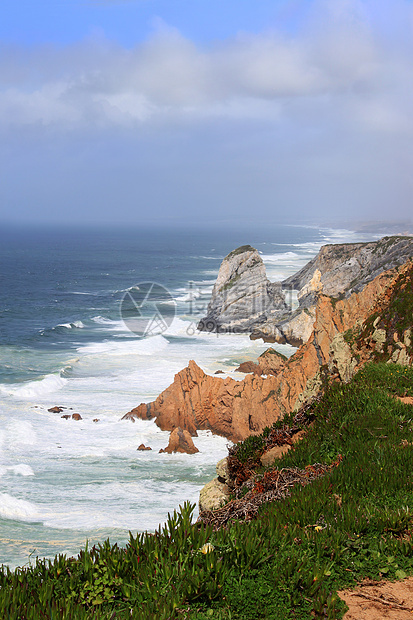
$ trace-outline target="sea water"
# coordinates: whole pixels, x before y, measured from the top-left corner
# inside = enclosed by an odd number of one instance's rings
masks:
[[[245,376],[234,370],[243,361],[256,358],[269,346],[261,341],[251,341],[247,335],[198,333],[195,325],[204,314],[223,256],[242,244],[250,244],[260,250],[270,281],[282,280],[297,271],[326,243],[369,240],[375,236],[315,227],[280,226],[249,231],[235,230],[79,229],[2,228],[0,237],[0,562],[13,567],[33,562],[35,556],[52,557],[57,553],[75,554],[87,540],[90,545],[109,537],[112,542],[126,543],[129,531],[153,531],[168,513],[187,500],[196,504],[201,487],[215,475],[215,463],[227,454],[227,440],[202,430],[193,441],[199,450],[196,455],[158,454],[168,443],[168,433],[160,430],[153,421],[120,421],[123,415],[141,402],[150,402],[173,381],[174,375],[193,359],[211,376],[218,370],[240,381]],[[142,282],[155,282],[166,288],[173,298],[176,315],[168,330],[144,337],[130,331],[122,320],[120,309],[123,296]],[[278,350],[289,356],[294,351],[293,347],[277,345]],[[47,411],[55,405],[65,408],[61,414]],[[60,417],[80,413],[80,421]],[[137,452],[141,442],[153,450]]]

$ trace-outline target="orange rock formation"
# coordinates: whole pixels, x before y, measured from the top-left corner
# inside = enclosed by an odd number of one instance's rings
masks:
[[[292,411],[318,393],[321,387],[320,374],[321,367],[330,367],[331,372],[340,375],[342,380],[347,380],[349,371],[344,362],[339,360],[339,351],[333,342],[336,336],[362,322],[372,313],[376,305],[383,302],[398,274],[397,269],[380,274],[359,293],[355,293],[347,299],[336,301],[322,294],[318,300],[313,332],[309,340],[288,360],[281,362],[277,359],[277,374],[268,376],[248,375],[241,381],[207,375],[194,361],[190,361],[188,366],[175,375],[174,382],[151,403],[140,405],[125,415],[123,419],[156,419],[156,424],[163,430],[172,430],[177,427],[187,430],[194,437],[199,429],[208,429],[233,441],[243,440],[251,434],[259,433],[279,418]],[[343,349],[349,348],[342,338]],[[356,363],[353,359],[352,373]]]

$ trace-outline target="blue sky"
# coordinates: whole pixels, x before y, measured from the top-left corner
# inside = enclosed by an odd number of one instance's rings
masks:
[[[290,222],[412,219],[413,166],[413,13],[411,0],[141,0],[20,0],[2,0],[0,11],[0,222],[64,223],[68,222],[136,224],[197,225],[212,222]]]
[[[1,41],[24,44],[40,44],[45,42],[54,43],[59,45],[72,43],[100,32],[108,38],[128,47],[135,45],[150,35],[154,25],[159,19],[176,28],[186,37],[203,43],[232,37],[237,31],[260,32],[271,27],[295,28],[299,20],[305,19],[307,0],[297,0],[238,0],[234,1],[218,0],[60,0],[56,1],[20,0],[14,3],[10,0],[3,0],[1,13],[0,32]]]

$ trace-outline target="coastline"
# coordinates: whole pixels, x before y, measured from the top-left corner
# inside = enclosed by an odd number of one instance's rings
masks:
[[[10,269],[38,271],[40,288],[31,292],[32,306],[40,309],[35,314],[26,302],[29,281],[21,280],[21,289],[11,289],[2,306],[12,309],[16,299],[23,302],[15,307],[16,318],[8,322],[10,338],[1,345],[5,373],[0,389],[3,402],[2,503],[0,552],[10,565],[26,564],[30,553],[48,556],[58,551],[71,553],[80,546],[80,539],[103,540],[109,531],[113,540],[126,540],[129,528],[135,531],[154,530],[171,509],[192,496],[197,504],[199,489],[213,474],[217,460],[226,454],[225,439],[210,437],[195,467],[193,459],[198,455],[154,460],[156,450],[143,456],[136,450],[140,443],[164,449],[169,437],[149,422],[132,429],[119,422],[120,417],[139,402],[150,401],[166,387],[192,356],[213,376],[219,368],[230,375],[240,362],[257,358],[269,345],[243,337],[203,335],[196,339],[186,333],[190,317],[185,315],[172,335],[154,337],[148,341],[135,339],[122,328],[117,305],[124,291],[140,277],[135,264],[141,255],[145,270],[160,279],[159,266],[164,265],[163,276],[171,276],[170,258],[155,259],[148,246],[148,256],[138,253],[136,239],[129,234],[119,259],[119,239],[102,238],[102,254],[84,237],[85,247],[74,256],[70,245],[57,241],[34,249],[36,239],[24,239],[25,249],[16,263],[14,248],[10,249]],[[315,231],[303,232],[305,239],[287,238],[283,229],[277,240],[260,245],[269,275],[297,270],[296,266],[307,261],[327,239],[314,240]],[[194,253],[194,243],[189,239],[183,273],[187,274],[199,262],[196,280],[202,281],[208,298],[224,252],[215,251],[218,243],[211,237],[205,240],[208,252],[201,247]],[[42,281],[46,276],[40,267],[52,254],[61,283],[46,294]],[[59,414],[48,413],[47,409],[60,403],[83,416],[80,422],[62,420]],[[175,297],[185,297],[181,277],[174,280]],[[33,475],[21,475],[26,469],[16,469],[20,464],[30,467]],[[80,276],[78,264],[92,265]],[[94,262],[95,255],[105,257],[105,263]],[[165,253],[173,246],[173,239],[168,238]],[[135,271],[125,275],[125,262]],[[331,241],[339,235],[327,230]],[[106,511],[98,510],[105,503]],[[38,284],[35,277],[30,285]],[[75,326],[81,320],[83,327]]]

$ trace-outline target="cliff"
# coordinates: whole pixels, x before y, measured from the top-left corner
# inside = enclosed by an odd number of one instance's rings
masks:
[[[267,278],[264,264],[258,252],[250,246],[243,246],[231,252],[222,262],[207,311],[207,316],[201,320],[198,326],[200,330],[219,332],[250,332],[252,339],[261,338],[268,342],[289,343],[297,347],[308,340],[311,335],[315,318],[315,306],[321,293],[335,298],[348,297],[355,292],[359,292],[383,271],[402,265],[413,256],[413,238],[404,236],[383,237],[379,241],[364,243],[328,245],[322,247],[316,257],[297,273],[281,283],[271,283]],[[294,311],[286,304],[284,290],[298,290],[299,308]]]
[[[413,256],[413,237],[401,236],[384,237],[378,241],[363,243],[335,244],[323,246],[318,253],[305,267],[295,274],[282,282],[283,288],[292,288],[299,291],[298,296],[301,307],[307,307],[314,304],[320,292],[332,297],[349,296],[354,292],[359,292],[370,282],[382,272],[404,264]]]
[[[315,310],[315,320],[312,333],[308,341],[287,361],[277,359],[276,374],[248,375],[241,381],[208,376],[194,361],[175,376],[174,382],[151,403],[140,405],[125,415],[123,419],[155,419],[160,429],[169,430],[179,426],[194,435],[198,429],[209,429],[234,441],[242,440],[251,434],[258,433],[281,417],[297,409],[320,392],[324,379],[348,381],[360,365],[371,359],[378,358],[411,365],[413,355],[411,335],[413,299],[413,263],[409,262],[404,266],[380,274],[362,290],[338,301],[323,294],[319,295]]]
[[[311,334],[315,316],[315,306],[321,293],[334,298],[349,297],[352,293],[361,291],[370,282],[382,272],[404,264],[413,256],[413,238],[404,236],[391,236],[373,242],[329,245],[323,246],[315,257],[297,273],[282,282],[283,289],[298,290],[299,308],[278,320],[270,317],[252,329],[251,339],[261,338],[269,342],[288,342],[296,347],[307,341]]]

